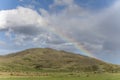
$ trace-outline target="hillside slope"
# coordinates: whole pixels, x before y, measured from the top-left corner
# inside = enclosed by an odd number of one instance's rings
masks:
[[[0,70],[3,71],[85,71],[83,72],[90,71],[105,71],[109,72],[118,71],[119,67],[115,65],[109,64],[99,60],[92,58],[84,56],[77,54],[75,54],[63,51],[59,51],[47,48],[46,49],[40,48],[35,48],[33,49],[29,49],[16,53],[11,54],[1,57],[0,58]]]

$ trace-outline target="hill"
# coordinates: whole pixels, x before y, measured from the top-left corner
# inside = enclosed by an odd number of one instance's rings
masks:
[[[114,72],[119,71],[119,66],[110,64],[107,63],[96,59],[85,56],[83,56],[79,54],[75,54],[68,52],[63,51],[59,51],[52,49],[46,48],[42,49],[44,48],[34,48],[32,49],[28,49],[20,52],[7,55],[0,57],[0,71],[82,71],[87,72],[94,71],[101,72],[105,71],[110,72]]]

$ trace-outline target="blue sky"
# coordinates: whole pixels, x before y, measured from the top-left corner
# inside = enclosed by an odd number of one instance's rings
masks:
[[[48,6],[53,3],[53,0],[35,0],[35,3],[34,0],[33,1],[31,0],[20,0],[22,1],[18,0],[0,0],[0,10],[4,10],[13,9],[19,6],[32,5],[32,4],[36,7],[34,8],[40,9],[38,8],[43,8],[48,9]]]
[[[119,29],[120,23],[119,24],[120,19],[120,15],[119,17],[120,11],[119,12],[120,5],[120,1],[118,0],[0,0],[0,54],[3,55],[14,52],[22,50],[29,48],[38,47],[46,48],[46,47],[73,52],[78,52],[76,53],[82,54],[80,49],[75,47],[77,46],[81,46],[85,49],[89,51],[90,53],[96,57],[105,61],[113,63],[120,64],[119,60],[120,54],[119,55],[120,43],[120,36],[119,38],[120,31],[120,27]],[[86,54],[83,52],[84,55],[88,55]]]
[[[15,7],[19,5],[19,1],[17,0],[0,0],[0,10],[4,10],[17,8]]]
[[[30,0],[1,0],[0,3],[0,10],[14,9],[15,8],[18,6],[33,5],[35,6],[35,9],[38,8],[36,9],[43,8],[48,10],[49,9],[49,5],[54,3],[54,0],[34,0],[36,1],[32,0],[34,1]],[[94,9],[95,10],[104,8],[110,6],[113,2],[114,4],[115,0],[75,0],[74,2],[79,5],[86,8]]]

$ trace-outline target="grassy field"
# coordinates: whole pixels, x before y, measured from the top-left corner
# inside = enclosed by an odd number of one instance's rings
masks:
[[[120,73],[104,73],[100,74],[86,73],[40,73],[40,75],[32,75],[32,74],[28,76],[26,75],[19,75],[21,74],[17,75],[19,74],[15,75],[11,75],[7,74],[3,75],[0,76],[0,80],[120,80]]]

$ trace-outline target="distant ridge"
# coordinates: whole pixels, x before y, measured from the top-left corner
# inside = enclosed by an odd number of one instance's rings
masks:
[[[81,54],[74,54],[69,52],[54,50],[56,49],[44,48],[31,48],[33,49],[28,49],[23,51],[11,54],[5,55],[7,56],[0,57],[0,71],[78,71],[91,72],[95,71],[93,72],[115,72],[120,71],[120,67],[116,65],[110,64],[107,63],[96,59],[80,55]]]

